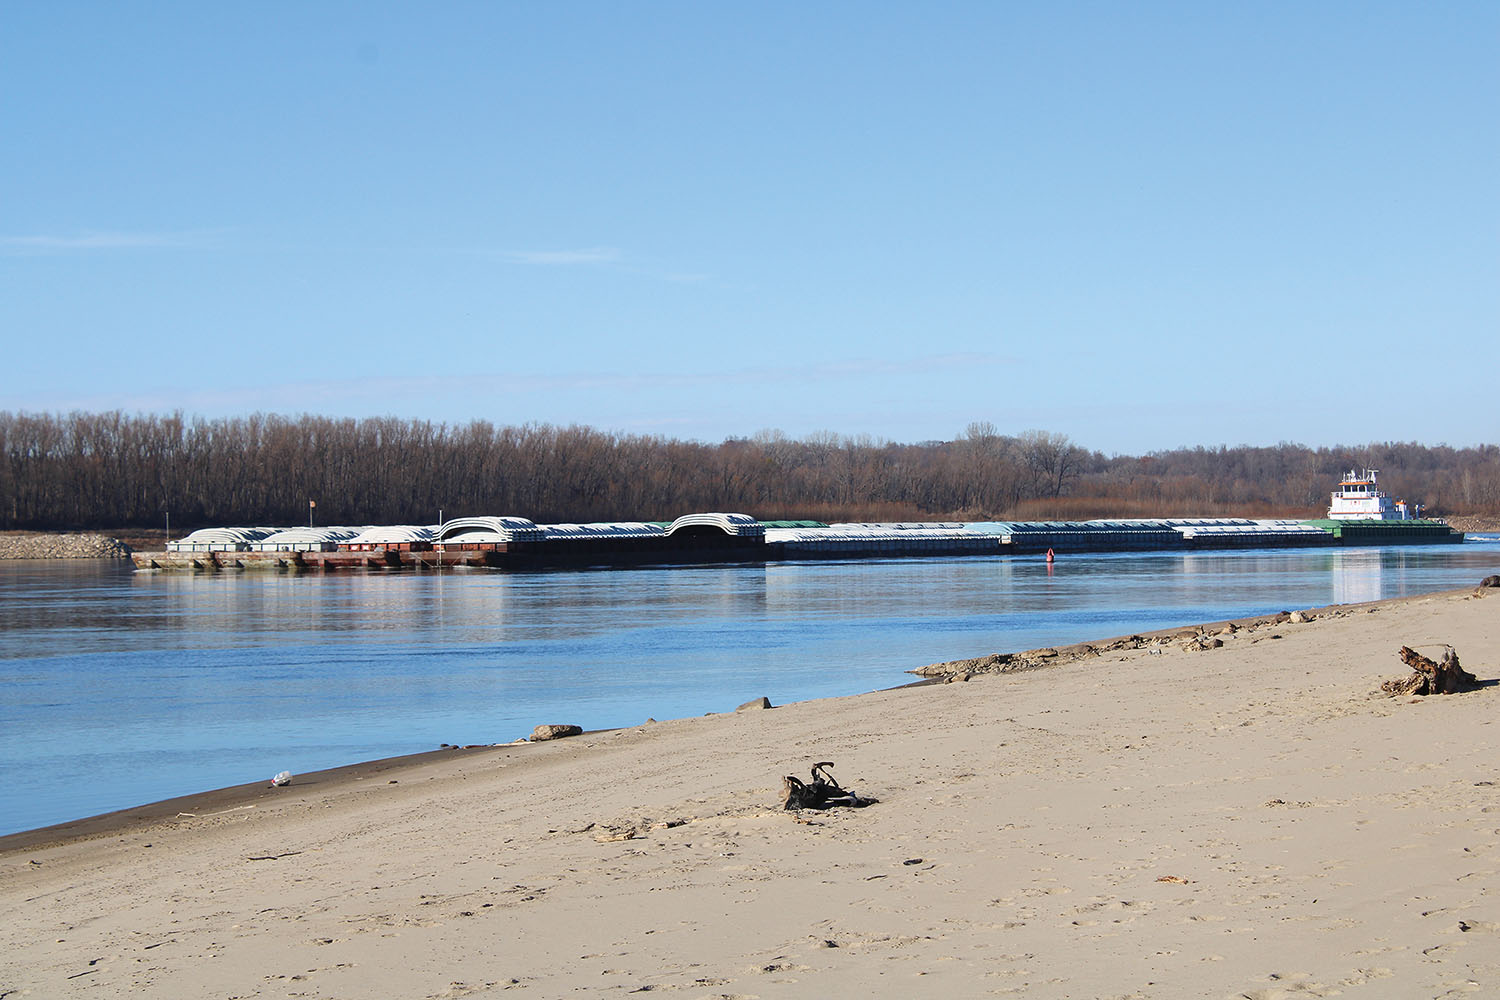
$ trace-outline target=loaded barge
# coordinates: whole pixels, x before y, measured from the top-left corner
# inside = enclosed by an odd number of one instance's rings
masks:
[[[1375,487],[1375,470],[1349,475],[1333,495],[1327,518],[1312,521],[1222,518],[1092,520],[1079,522],[932,522],[827,524],[813,521],[760,521],[741,513],[692,514],[667,522],[617,522],[586,524],[538,524],[521,517],[464,517],[429,526],[254,528],[208,528],[167,544],[165,552],[137,552],[131,556],[139,569],[202,571],[249,569],[300,571],[359,569],[385,570],[478,567],[522,570],[543,568],[747,563],[802,560],[1064,553],[1457,543],[1465,536],[1441,521],[1424,519],[1403,502],[1393,503]]]

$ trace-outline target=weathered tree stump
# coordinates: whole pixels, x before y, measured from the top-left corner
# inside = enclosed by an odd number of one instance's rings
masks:
[[[1478,688],[1478,679],[1462,668],[1457,654],[1453,647],[1446,647],[1440,661],[1434,661],[1403,645],[1398,652],[1398,658],[1416,671],[1406,679],[1387,681],[1382,684],[1382,690],[1395,695],[1423,695],[1457,693]]]

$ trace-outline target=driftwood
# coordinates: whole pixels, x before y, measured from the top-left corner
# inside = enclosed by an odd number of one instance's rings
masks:
[[[783,780],[786,797],[783,807],[786,811],[806,808],[823,810],[834,806],[864,807],[878,800],[860,796],[839,786],[827,769],[833,766],[832,762],[820,762],[811,768],[812,783],[805,783],[794,776],[786,775]]]
[[[581,726],[570,724],[543,724],[535,727],[529,739],[533,742],[537,742],[564,738],[583,734]]]
[[[1457,654],[1453,647],[1445,646],[1441,660],[1436,662],[1403,645],[1397,655],[1401,660],[1416,671],[1406,679],[1382,682],[1382,690],[1395,695],[1423,695],[1457,693],[1474,689],[1479,686],[1477,678],[1462,668]]]

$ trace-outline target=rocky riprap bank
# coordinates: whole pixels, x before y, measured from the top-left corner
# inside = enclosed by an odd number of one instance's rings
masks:
[[[124,559],[130,557],[131,547],[117,539],[97,534],[74,534],[24,533],[20,534],[0,534],[0,559]]]

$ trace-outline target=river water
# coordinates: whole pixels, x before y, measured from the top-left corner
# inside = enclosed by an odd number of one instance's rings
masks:
[[[589,571],[202,575],[136,572],[115,562],[0,562],[0,835],[229,784],[455,744],[507,742],[548,721],[604,728],[724,710],[764,694],[775,704],[893,687],[912,679],[904,671],[937,661],[1101,638],[1175,625],[1468,586],[1500,569],[1500,543],[1472,542],[1459,546],[1068,556],[1050,568],[1039,558],[985,557]]]

